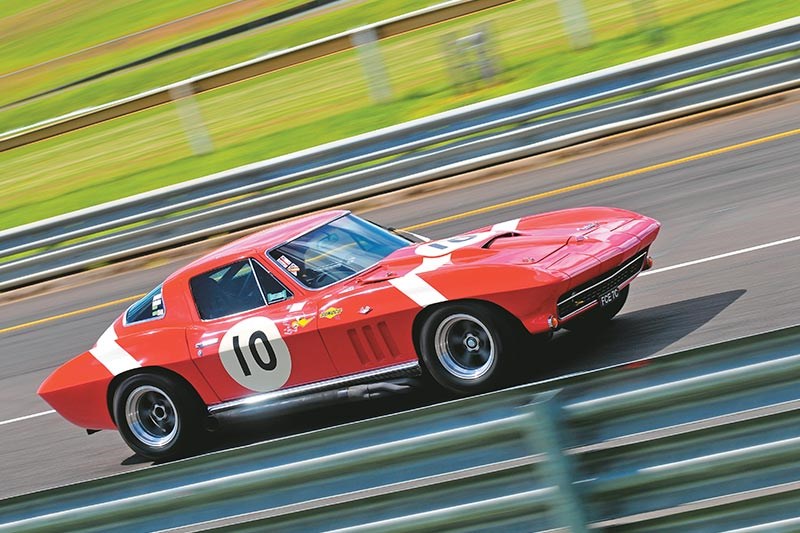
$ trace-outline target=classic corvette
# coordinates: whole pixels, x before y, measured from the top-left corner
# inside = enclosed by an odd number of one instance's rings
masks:
[[[401,231],[384,228],[343,210],[319,213],[274,226],[227,245],[181,269],[128,308],[100,337],[91,349],[60,366],[42,384],[38,393],[65,419],[90,431],[117,428],[130,448],[146,458],[161,459],[185,453],[209,426],[223,419],[298,408],[341,399],[369,398],[404,390],[416,375],[458,394],[478,393],[498,386],[521,357],[536,357],[524,340],[562,328],[589,330],[601,327],[622,309],[632,280],[653,263],[647,253],[659,230],[658,221],[623,209],[590,207],[535,215],[507,221],[442,240],[426,241]]]

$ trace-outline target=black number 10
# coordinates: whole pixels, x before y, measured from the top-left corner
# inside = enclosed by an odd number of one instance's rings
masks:
[[[249,341],[249,350],[252,357],[258,366],[265,371],[270,371],[275,369],[277,365],[277,360],[273,349],[266,334],[261,331],[256,331],[251,334]],[[234,336],[232,340],[235,353],[245,376],[250,376],[251,372],[241,348],[238,336]],[[261,354],[259,353],[257,341],[261,341],[260,345],[263,345],[267,353],[267,361],[263,360]]]

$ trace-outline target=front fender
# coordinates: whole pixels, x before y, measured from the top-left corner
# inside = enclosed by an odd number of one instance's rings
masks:
[[[448,301],[474,299],[486,301],[496,304],[518,318],[530,333],[540,333],[550,330],[549,317],[557,315],[556,303],[559,296],[567,290],[570,277],[560,272],[548,272],[529,265],[482,265],[471,267],[462,267],[434,272],[427,281],[442,293]]]

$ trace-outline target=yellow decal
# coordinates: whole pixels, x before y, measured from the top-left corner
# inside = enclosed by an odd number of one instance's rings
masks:
[[[310,317],[303,317],[296,319],[292,322],[292,327],[299,328],[305,327],[306,325],[312,321],[314,317],[312,316]]]
[[[308,316],[306,317],[302,317],[295,319],[291,322],[287,322],[284,328],[284,335],[291,335],[297,332],[299,329],[304,327],[311,322],[314,318],[314,316]]]
[[[336,317],[342,313],[342,308],[330,307],[320,312],[320,318],[332,319]]]

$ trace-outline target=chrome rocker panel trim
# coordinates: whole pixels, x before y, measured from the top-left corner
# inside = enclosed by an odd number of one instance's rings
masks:
[[[209,406],[208,412],[211,417],[217,419],[237,418],[312,407],[319,404],[343,400],[357,400],[386,395],[387,393],[402,392],[413,387],[406,378],[421,376],[421,368],[418,360],[410,362],[313,383],[265,393],[257,394],[243,398]]]

